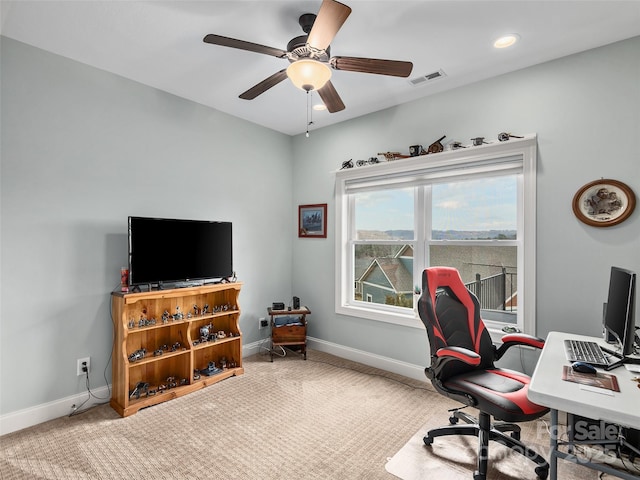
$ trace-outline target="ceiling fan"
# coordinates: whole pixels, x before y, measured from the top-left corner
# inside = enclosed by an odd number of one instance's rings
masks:
[[[305,34],[292,39],[284,50],[213,34],[209,34],[204,37],[203,42],[289,59],[289,67],[281,70],[263,80],[240,95],[241,99],[252,100],[288,77],[297,87],[306,91],[317,90],[328,111],[332,113],[343,110],[345,106],[330,80],[331,69],[372,74],[408,77],[413,69],[412,62],[353,57],[330,56],[330,44],[352,11],[350,7],[334,0],[324,0],[317,15],[308,13],[299,16],[299,23]]]

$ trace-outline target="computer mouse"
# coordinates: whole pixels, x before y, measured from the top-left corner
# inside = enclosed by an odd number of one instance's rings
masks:
[[[592,365],[588,363],[579,361],[572,363],[572,369],[577,372],[582,373],[592,374],[596,374],[597,372],[596,368]]]

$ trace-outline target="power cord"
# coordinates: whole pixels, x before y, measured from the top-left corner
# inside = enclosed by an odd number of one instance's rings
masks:
[[[88,370],[84,366],[85,370],[85,380],[86,388],[88,395],[84,401],[78,405],[72,405],[72,410],[68,417],[71,417],[85,412],[89,410],[94,407],[83,410],[82,411],[82,407],[92,398],[99,400],[108,400],[105,402],[96,403],[94,406],[102,405],[108,403],[110,396],[106,397],[100,397],[95,395],[91,390]]]
[[[259,352],[263,355],[267,355],[272,353],[280,357],[286,357],[286,352],[282,346],[277,346],[280,348],[281,352],[274,351],[270,344],[271,340],[270,338],[266,338],[262,340],[259,346]],[[269,344],[265,347],[266,342]]]
[[[621,450],[621,445],[618,443],[615,448],[615,454],[613,449],[607,449],[605,445],[598,449],[596,445],[592,445],[588,444],[572,444],[574,451],[573,455],[579,458],[576,454],[580,454],[580,456],[588,461],[592,461],[596,458],[596,463],[608,463],[606,457],[613,459],[612,455],[616,455],[615,459],[619,460],[622,467],[616,467],[621,470],[632,473],[636,472],[640,472],[640,466],[637,462],[638,457],[629,457],[625,460],[626,455]],[[568,432],[566,431],[562,435],[558,437],[558,441],[567,443],[569,439]],[[600,479],[609,478],[609,474],[605,472],[601,472],[598,477]],[[601,454],[605,457],[604,462],[601,457],[598,459]],[[612,439],[611,444],[618,442]]]
[[[113,315],[112,304],[110,301],[109,306],[109,312],[112,323],[112,348],[103,371],[103,377],[108,390],[108,395],[105,397],[101,397],[96,395],[91,391],[89,375],[87,367],[82,367],[85,374],[85,384],[88,395],[87,398],[78,405],[73,404],[71,408],[71,412],[67,417],[71,417],[85,412],[96,406],[103,405],[109,402],[111,395],[111,385],[107,377],[107,369],[112,360],[113,348],[115,345],[115,322],[113,322]],[[92,398],[99,400],[105,400],[107,401],[95,403],[91,408],[89,408],[82,410],[82,407]],[[114,289],[121,284],[119,282]]]

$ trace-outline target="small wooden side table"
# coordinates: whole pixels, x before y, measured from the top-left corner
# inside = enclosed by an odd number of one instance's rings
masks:
[[[273,310],[270,306],[267,310],[270,317],[271,335],[271,362],[273,362],[273,348],[277,346],[299,346],[306,361],[306,343],[307,323],[306,316],[312,312],[305,306],[298,309]],[[287,316],[292,317],[291,323],[287,323],[277,326],[277,318]]]

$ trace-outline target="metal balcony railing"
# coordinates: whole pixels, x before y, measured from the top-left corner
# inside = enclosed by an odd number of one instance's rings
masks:
[[[512,311],[517,310],[517,273],[507,273],[503,267],[501,273],[487,277],[481,279],[480,274],[476,274],[476,280],[465,284],[468,289],[478,297],[481,309]]]

